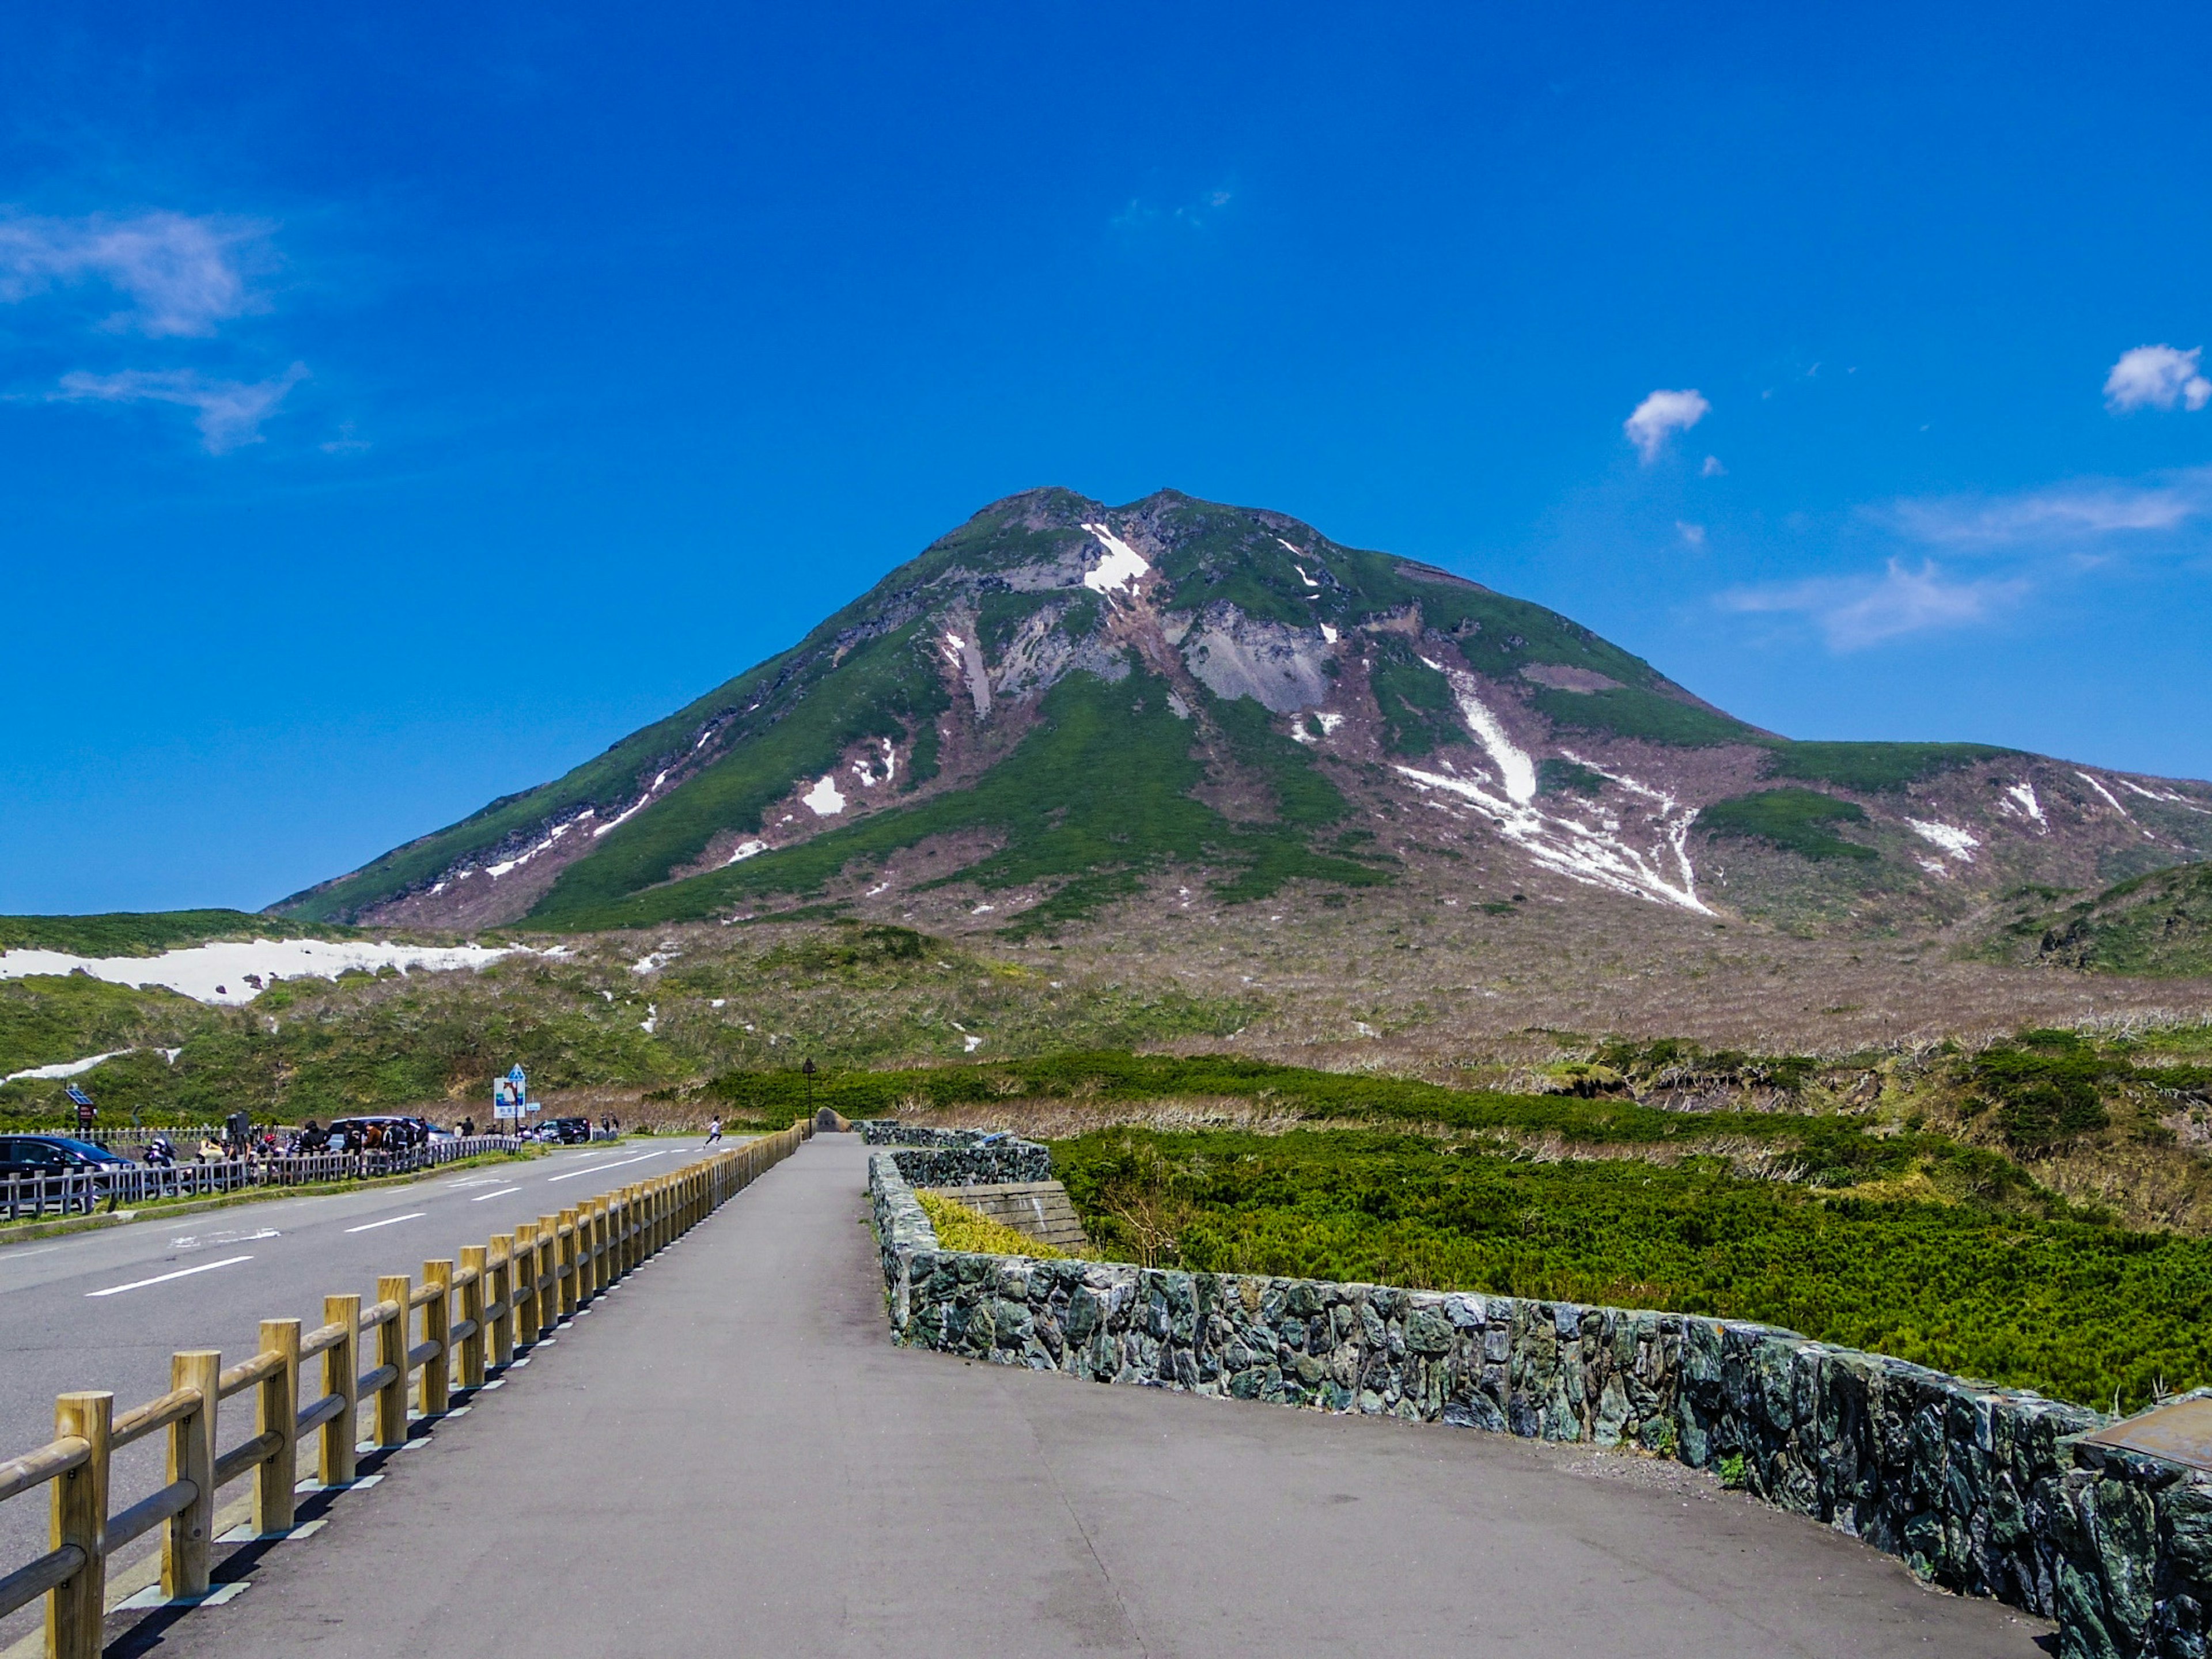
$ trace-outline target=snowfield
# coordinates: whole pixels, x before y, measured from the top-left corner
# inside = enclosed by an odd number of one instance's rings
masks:
[[[1445,670],[1462,717],[1494,768],[1496,775],[1475,780],[1398,764],[1395,769],[1424,793],[1468,801],[1492,819],[1500,833],[1540,864],[1585,884],[1711,915],[1711,911],[1698,897],[1686,841],[1697,809],[1682,807],[1670,794],[1568,752],[1566,757],[1596,772],[1644,803],[1642,846],[1623,833],[1620,820],[1597,814],[1594,823],[1566,810],[1547,811],[1535,805],[1537,781],[1534,759],[1512,742],[1503,725],[1481,701],[1472,677],[1458,670]]]
[[[1106,556],[1083,577],[1083,586],[1109,597],[1125,588],[1133,592],[1136,582],[1152,570],[1150,565],[1140,555],[1103,525],[1085,524],[1083,527],[1106,548]]]
[[[524,947],[409,945],[381,942],[290,939],[219,942],[174,950],[153,957],[91,958],[62,951],[27,949],[0,952],[0,979],[40,975],[64,975],[79,971],[108,982],[140,988],[161,987],[205,1003],[239,1006],[252,1002],[269,983],[281,978],[311,976],[334,979],[343,972],[392,967],[403,974],[416,969],[439,971],[481,968]],[[248,975],[263,981],[261,987],[248,982]]]
[[[1922,820],[1908,817],[1905,821],[1914,832],[1941,848],[1948,855],[1972,863],[1975,849],[1981,845],[1979,839],[1965,829],[1934,820]],[[1940,872],[1942,866],[1932,866]]]

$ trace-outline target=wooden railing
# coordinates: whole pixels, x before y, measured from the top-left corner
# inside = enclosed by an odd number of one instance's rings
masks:
[[[40,1176],[22,1176],[0,1181],[0,1218],[8,1221],[43,1218],[50,1208],[62,1215],[166,1198],[210,1195],[248,1188],[368,1178],[410,1172],[489,1152],[514,1151],[522,1143],[514,1136],[478,1136],[436,1141],[398,1151],[324,1153],[159,1165],[141,1164],[121,1169]]]
[[[47,1486],[52,1507],[49,1551],[0,1578],[0,1619],[45,1595],[47,1659],[98,1659],[104,1643],[106,1562],[131,1543],[160,1528],[162,1595],[186,1604],[210,1593],[216,1495],[222,1487],[252,1474],[252,1533],[267,1539],[294,1529],[301,1443],[312,1442],[319,1486],[341,1488],[356,1480],[362,1406],[371,1409],[373,1450],[386,1452],[406,1444],[411,1423],[438,1418],[605,1291],[811,1137],[805,1120],[783,1130],[522,1224],[450,1260],[424,1261],[419,1285],[407,1274],[380,1276],[374,1304],[352,1293],[325,1297],[323,1326],[303,1333],[299,1319],[262,1321],[257,1353],[228,1370],[214,1349],[174,1353],[169,1393],[117,1416],[110,1392],[68,1392],[57,1397],[55,1439],[0,1466],[0,1503]],[[115,1451],[164,1430],[167,1434],[167,1484],[118,1512],[110,1508],[109,1471]],[[254,1394],[253,1435],[227,1452],[216,1451],[220,1402],[250,1390]],[[319,1356],[319,1397],[300,1405],[301,1370]]]

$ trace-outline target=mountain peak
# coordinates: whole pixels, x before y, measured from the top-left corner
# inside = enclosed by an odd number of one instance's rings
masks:
[[[1289,514],[1210,502],[1168,488],[1119,507],[1049,486],[995,501],[814,629],[804,640],[552,783],[507,799],[278,907],[307,919],[572,928],[758,914],[819,902],[897,915],[953,902],[1029,930],[1072,924],[1169,877],[1187,902],[1243,902],[1302,882],[1346,890],[1390,884],[1450,887],[1462,862],[1511,890],[1547,886],[1561,899],[1643,901],[1694,918],[1741,912],[1822,926],[1959,916],[2005,883],[2103,884],[2212,851],[2212,790],[2090,771],[1973,744],[1797,744],[1733,719],[1571,619],[1434,567],[1340,544]]]

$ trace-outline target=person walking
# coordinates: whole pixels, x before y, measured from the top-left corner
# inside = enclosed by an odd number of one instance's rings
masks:
[[[717,1115],[710,1122],[708,1136],[705,1145],[710,1146],[719,1142],[722,1138],[722,1127],[720,1119]]]

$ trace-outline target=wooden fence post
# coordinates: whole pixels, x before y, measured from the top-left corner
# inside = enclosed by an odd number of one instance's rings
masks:
[[[491,1364],[502,1370],[513,1362],[514,1344],[514,1288],[513,1261],[514,1235],[495,1235],[489,1243],[489,1258],[493,1280],[491,1292],[492,1304],[499,1309],[493,1320]]]
[[[361,1298],[358,1294],[325,1296],[324,1308],[325,1322],[342,1326],[343,1334],[323,1356],[323,1393],[338,1397],[343,1404],[337,1415],[320,1426],[319,1479],[325,1486],[349,1486],[356,1478],[356,1446],[358,1437],[358,1380],[361,1369],[359,1340]]]
[[[82,1437],[91,1448],[87,1462],[52,1480],[51,1549],[73,1545],[85,1553],[84,1565],[46,1597],[46,1650],[50,1659],[100,1659],[103,1644],[106,1530],[113,1395],[106,1392],[76,1392],[57,1396],[56,1437]]]
[[[263,1380],[257,1391],[256,1433],[275,1433],[279,1445],[257,1470],[253,1516],[254,1530],[264,1537],[289,1533],[295,1523],[298,1389],[301,1322],[296,1319],[262,1321],[260,1326],[260,1352],[281,1354],[282,1361],[273,1375]]]
[[[388,1449],[404,1446],[407,1439],[408,1413],[409,1352],[412,1320],[410,1306],[412,1285],[409,1275],[382,1275],[378,1281],[379,1302],[396,1304],[396,1314],[379,1328],[379,1369],[392,1367],[395,1372],[378,1391],[375,1417],[377,1445]]]
[[[537,1342],[538,1332],[536,1286],[538,1255],[535,1240],[535,1224],[528,1221],[518,1224],[512,1236],[510,1269],[512,1290],[509,1300],[514,1311],[513,1340],[515,1349],[526,1348]]]
[[[172,1355],[172,1390],[191,1389],[200,1393],[201,1404],[194,1412],[173,1423],[169,1429],[167,1463],[167,1481],[191,1480],[197,1490],[193,1502],[167,1522],[163,1536],[161,1591],[169,1599],[204,1595],[209,1589],[216,1492],[213,1476],[216,1449],[221,1353],[217,1351],[186,1351]]]
[[[578,1249],[580,1241],[578,1225],[580,1212],[574,1208],[563,1208],[559,1213],[559,1262],[556,1267],[556,1278],[560,1279],[558,1304],[561,1316],[572,1319],[580,1303],[581,1275]]]
[[[422,1265],[424,1285],[435,1287],[436,1294],[422,1305],[424,1343],[436,1343],[438,1352],[423,1362],[419,1395],[424,1417],[441,1416],[449,1409],[451,1368],[451,1320],[453,1264],[450,1260],[427,1261]]]
[[[460,1387],[472,1390],[481,1387],[485,1380],[485,1341],[484,1319],[489,1253],[484,1247],[463,1247],[460,1258],[464,1273],[472,1276],[461,1290],[461,1317],[475,1328],[460,1343]]]
[[[533,1340],[553,1330],[559,1322],[558,1215],[541,1215],[536,1227],[537,1252],[534,1267],[540,1294],[538,1309],[538,1322]]]

